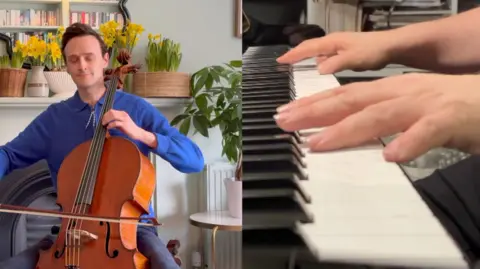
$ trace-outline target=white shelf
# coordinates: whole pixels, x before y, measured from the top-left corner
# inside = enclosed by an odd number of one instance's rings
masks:
[[[0,3],[9,3],[26,4],[60,4],[61,2],[61,0],[0,0]]]
[[[62,98],[51,97],[47,98],[43,97],[21,97],[17,98],[13,97],[0,97],[0,109],[3,108],[45,108],[52,104],[60,102],[66,99]],[[169,107],[184,106],[191,100],[187,98],[144,98],[154,106],[158,108],[167,108]]]
[[[71,0],[68,2],[72,5],[103,5],[101,6],[109,5],[113,5],[115,6],[119,4],[119,1],[101,1],[83,0]]]
[[[56,30],[61,26],[0,26],[0,31],[29,31],[48,30]]]

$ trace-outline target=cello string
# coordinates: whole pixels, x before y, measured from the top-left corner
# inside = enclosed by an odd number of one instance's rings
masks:
[[[95,164],[101,156],[101,153],[98,152],[98,148],[100,147],[99,143],[102,143],[99,139],[99,131],[102,132],[101,126],[97,125],[97,129],[95,133],[91,146],[92,158],[88,160],[90,164]],[[91,191],[91,183],[94,179],[95,166],[89,166],[85,180],[81,183],[83,184],[80,196],[84,198],[88,195],[90,195],[89,191]],[[75,265],[79,266],[80,260],[80,256],[81,235],[78,233],[80,237],[74,239],[75,244],[73,256]],[[87,208],[86,203],[81,203],[77,208],[80,213],[81,214],[86,212]],[[83,225],[83,220],[79,220],[75,228],[75,233],[80,232]],[[112,84],[111,84],[106,94],[105,98],[108,100],[112,89]],[[102,110],[102,116],[105,112],[105,105]],[[82,198],[80,201],[85,201]]]
[[[80,255],[80,251],[78,251],[78,263],[76,259],[77,255],[76,256],[78,246],[77,241],[80,241],[75,238],[77,234],[77,229],[79,221],[78,219],[72,218],[69,222],[66,232],[67,232],[68,244],[70,250],[67,257],[68,261],[67,260],[68,265],[75,266],[79,266]],[[84,182],[85,178],[89,178],[91,174],[91,168],[88,164],[88,160],[90,160],[95,153],[92,154],[92,144],[90,148],[89,152],[87,156],[87,162],[85,163],[82,175],[82,179],[74,201],[72,208],[72,213],[77,214],[81,210],[82,204],[77,206],[77,201],[83,201],[78,199],[80,196],[84,196],[83,192],[85,191],[85,186],[81,184]],[[75,223],[75,227],[71,230],[71,223]],[[71,243],[73,239],[73,244]]]
[[[91,146],[91,149],[89,153],[92,153],[92,158],[88,162],[94,165],[89,167],[88,168],[86,180],[82,183],[85,184],[81,189],[82,193],[80,195],[83,199],[89,195],[93,195],[93,190],[95,186],[92,183],[96,171],[98,175],[98,167],[103,151],[98,149],[103,145],[104,139],[100,139],[100,137],[98,136],[105,137],[106,128],[101,125],[101,119],[99,119]],[[107,89],[105,96],[105,100],[104,105],[101,111],[102,118],[106,111],[109,107],[111,102],[113,102],[113,97],[115,93],[116,85],[115,80],[117,75],[112,75],[111,83]],[[75,246],[73,255],[76,260],[74,260],[74,265],[79,266],[80,262],[81,231],[83,220],[82,218],[75,227],[74,234],[76,235],[78,230],[79,234],[78,240],[74,237]],[[85,214],[87,210],[87,207],[85,203],[81,203],[78,208],[81,214]]]

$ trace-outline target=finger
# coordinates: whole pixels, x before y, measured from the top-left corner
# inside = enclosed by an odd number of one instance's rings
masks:
[[[347,117],[338,123],[330,127],[325,129],[322,133],[314,135],[308,138],[308,142],[309,146],[312,151],[326,151],[360,146],[374,139],[398,133],[408,128],[421,117],[422,111],[417,102],[410,97],[402,97],[380,103],[367,108],[357,113]]]
[[[384,100],[387,98],[391,98],[405,95],[418,94],[419,90],[423,89],[422,85],[418,78],[411,74],[407,75],[401,75],[384,78],[368,82],[360,82],[352,83],[335,88],[327,90],[305,97],[293,101],[277,108],[277,113],[285,113],[295,109],[302,108],[324,99],[331,98],[336,96],[352,94],[357,93],[361,90],[366,91],[370,91],[370,93],[359,93],[365,98],[371,95],[379,95],[388,94],[377,100]],[[346,99],[359,99],[354,96],[350,98],[347,95]],[[406,88],[403,88],[405,84],[412,85]]]
[[[107,111],[102,118],[102,125],[106,125],[109,122],[113,120],[113,116],[111,111]]]
[[[345,70],[354,67],[354,63],[353,61],[356,57],[355,53],[348,52],[335,55],[331,57],[330,57],[321,63],[318,68],[320,74],[331,74]]]
[[[292,64],[308,58],[319,56],[325,56],[332,55],[336,53],[336,44],[332,38],[328,36],[316,38],[306,40],[301,43],[297,46],[278,58],[277,59],[277,63],[288,64]]]
[[[104,125],[108,124],[108,123],[113,121],[122,119],[121,115],[121,111],[116,110],[114,109],[110,109],[110,110],[106,112],[102,119],[102,124]]]
[[[123,123],[120,121],[114,121],[110,122],[107,126],[108,131],[109,130],[114,128],[118,128],[122,127]]]
[[[322,98],[312,98],[313,100],[304,100],[295,104],[285,112],[278,113],[274,117],[278,126],[284,130],[289,131],[294,131],[303,129],[323,127],[334,124],[342,120],[346,117],[363,109],[368,106],[401,96],[402,92],[392,87],[391,90],[385,90],[375,87],[376,83],[365,82],[346,85],[342,93]]]
[[[384,153],[385,160],[392,162],[397,162],[401,163],[410,161],[424,154],[433,148],[445,145],[452,137],[452,132],[455,130],[454,126],[455,122],[450,116],[445,113],[438,113],[422,118],[410,127],[407,131],[400,135],[386,146]]]
[[[313,94],[312,95],[300,98],[289,103],[281,106],[277,108],[277,112],[280,113],[285,113],[291,110],[294,110],[298,108],[298,107],[302,107],[310,105],[318,101],[338,95],[345,92],[349,85],[347,85],[323,91]]]
[[[325,61],[325,60],[329,58],[328,56],[320,56],[316,57],[316,64],[318,65]]]

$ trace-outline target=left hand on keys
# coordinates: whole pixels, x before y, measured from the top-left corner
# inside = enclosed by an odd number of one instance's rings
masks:
[[[112,109],[106,112],[102,120],[102,125],[106,125],[109,130],[113,128],[117,128],[118,129],[133,139],[140,140],[144,131],[144,130],[137,126],[126,112]]]
[[[309,137],[308,144],[312,151],[325,151],[359,146],[375,138],[383,137],[403,132],[384,149],[384,159],[393,162],[404,162],[412,160],[435,147],[452,147],[471,153],[480,153],[480,75],[407,74],[385,78],[374,81],[349,84],[294,101],[280,108],[275,118],[279,127],[287,131],[293,131],[312,128],[325,127],[322,131]]]

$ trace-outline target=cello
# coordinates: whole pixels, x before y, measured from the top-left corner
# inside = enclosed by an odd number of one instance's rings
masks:
[[[136,242],[138,225],[153,226],[162,225],[153,218],[145,218],[148,222],[141,222],[141,215],[148,213],[150,203],[156,183],[154,167],[147,157],[142,154],[133,142],[125,138],[110,136],[105,126],[98,124],[95,130],[93,138],[77,146],[66,156],[59,169],[57,188],[57,204],[61,207],[61,212],[45,210],[39,210],[7,205],[0,205],[0,211],[14,213],[49,216],[62,218],[56,241],[49,249],[41,250],[36,269],[92,269],[105,268],[128,269],[148,269],[149,265],[148,259],[138,251]],[[112,80],[106,91],[100,118],[112,108],[116,89],[120,88],[126,75],[138,71],[140,65],[131,65],[129,52],[125,50],[119,53],[117,59],[121,66],[113,70],[105,72],[105,80]]]

